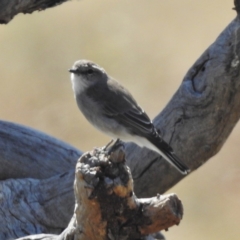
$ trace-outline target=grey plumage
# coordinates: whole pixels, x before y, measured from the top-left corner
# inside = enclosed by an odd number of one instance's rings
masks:
[[[76,61],[71,69],[70,68],[72,85],[77,104],[79,108],[90,123],[98,129],[113,138],[119,138],[124,141],[130,141],[134,142],[142,147],[144,146],[157,152],[162,156],[183,174],[187,174],[189,171],[188,167],[174,154],[173,150],[162,138],[145,112],[139,106],[129,91],[122,86],[115,80],[107,75],[104,69],[90,61],[84,60]]]

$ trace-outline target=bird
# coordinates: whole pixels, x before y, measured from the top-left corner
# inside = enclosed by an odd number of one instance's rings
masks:
[[[133,142],[141,147],[145,147],[158,153],[181,173],[185,175],[190,172],[188,166],[177,157],[172,148],[162,137],[160,132],[154,125],[146,113],[137,103],[131,93],[116,80],[107,74],[105,70],[94,62],[87,60],[77,60],[69,70],[72,87],[78,107],[87,120],[97,129],[115,139],[120,139],[126,142]]]

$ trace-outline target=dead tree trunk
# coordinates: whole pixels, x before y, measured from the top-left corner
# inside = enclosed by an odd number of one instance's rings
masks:
[[[68,240],[72,239],[81,240],[93,240],[116,239],[120,240],[131,239],[155,239],[150,235],[179,223],[183,215],[183,208],[181,202],[175,194],[171,194],[144,199],[138,199],[133,192],[133,182],[130,170],[126,165],[124,152],[120,144],[117,146],[115,145],[109,149],[104,148],[100,149],[95,149],[91,152],[85,153],[79,160],[76,167],[74,188],[75,196],[75,209],[73,217],[65,231],[59,235],[43,235],[43,234],[24,237],[20,240],[38,240],[42,239],[55,240]]]
[[[0,239],[16,238],[25,235],[44,232],[59,233],[64,229],[72,214],[74,203],[73,193],[71,183],[74,179],[73,168],[76,156],[81,153],[72,147],[33,131],[10,123],[0,122],[0,176],[2,180],[1,185],[1,201],[5,204],[0,205],[2,213],[0,217]],[[236,0],[235,5],[238,15],[220,35],[212,45],[208,48],[187,73],[181,85],[164,110],[155,118],[154,123],[162,132],[165,140],[169,142],[176,152],[188,165],[192,170],[196,169],[219,151],[236,124],[240,116],[240,21],[239,12],[240,1]],[[146,149],[141,149],[132,144],[126,144],[126,160],[131,170],[135,185],[134,191],[138,197],[147,197],[162,193],[182,179],[183,177],[156,154]],[[8,2],[15,2],[2,0],[0,4],[0,18],[7,22],[15,15],[7,12],[9,7]],[[64,158],[60,159],[53,155],[57,152],[69,157],[70,164],[66,162]],[[25,12],[24,8],[19,9],[17,4],[14,12]],[[50,168],[51,162],[56,159],[60,160],[54,163],[54,168]],[[27,212],[34,213],[36,217],[28,216]],[[61,164],[67,164],[68,168],[62,168]],[[6,204],[14,206],[14,212]],[[28,136],[31,141],[22,141]],[[40,156],[35,160],[34,154]],[[61,221],[57,218],[61,213]],[[36,169],[33,174],[31,169]],[[51,151],[52,147],[56,150]]]

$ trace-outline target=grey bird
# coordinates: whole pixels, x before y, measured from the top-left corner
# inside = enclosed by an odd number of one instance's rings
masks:
[[[139,106],[129,91],[108,75],[104,69],[98,65],[88,60],[80,60],[75,62],[71,69],[70,68],[72,86],[77,104],[79,108],[88,121],[96,128],[114,139],[120,139],[129,142],[133,142],[142,147],[146,147],[158,153],[178,170],[183,174],[187,174],[190,170],[175,154],[172,148],[164,141],[159,132],[155,127],[150,119],[143,109]]]

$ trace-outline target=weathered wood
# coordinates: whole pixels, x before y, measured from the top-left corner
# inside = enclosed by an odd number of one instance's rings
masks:
[[[5,181],[0,182],[1,196],[1,200],[0,211],[4,214],[0,214],[0,239],[10,239],[35,233],[47,232],[54,233],[60,233],[67,225],[72,215],[74,207],[74,196],[72,187],[74,179],[74,170],[77,160],[81,154],[79,150],[59,140],[49,136],[43,133],[21,125],[8,122],[0,121],[0,179]]]
[[[165,108],[154,120],[154,124],[161,130],[165,140],[169,142],[177,154],[193,171],[202,165],[219,151],[235,126],[240,116],[240,56],[240,20],[238,15],[220,35],[212,45],[208,48],[187,73],[181,85],[168,104]],[[137,151],[135,145],[128,145],[127,150],[127,159],[132,172],[135,183],[135,191],[138,196],[151,196],[157,193],[163,193],[183,178],[184,176],[180,174],[155,153],[151,153],[146,149],[142,149]]]
[[[120,240],[131,239],[149,239],[149,235],[177,224],[181,221],[183,214],[183,208],[181,202],[175,194],[171,194],[145,199],[138,199],[133,192],[133,182],[130,170],[126,164],[124,152],[120,144],[114,147],[114,151],[110,149],[111,153],[109,155],[109,149],[100,148],[84,154],[79,160],[76,167],[74,189],[76,202],[75,203],[75,209],[73,217],[69,225],[65,231],[54,239],[52,235],[45,239],[70,240],[68,239],[85,240],[93,240],[116,239]],[[39,236],[27,237],[21,239],[38,239]]]
[[[73,214],[74,206],[74,195],[73,190],[74,172],[73,170],[68,173],[59,174],[47,179],[33,179],[29,178],[23,179],[11,179],[0,182],[1,195],[0,213],[0,239],[3,240],[11,239],[36,233],[49,233],[47,232],[58,234],[62,232],[66,227]]]
[[[59,5],[68,0],[36,0],[38,1],[30,0],[0,0],[0,24],[6,24],[13,19],[13,17],[19,13],[31,13],[35,11],[40,11]]]
[[[10,122],[0,121],[0,180],[12,178],[35,178],[39,179],[48,178],[74,169],[78,158],[81,154],[81,152],[72,146],[48,135],[24,126]]]

